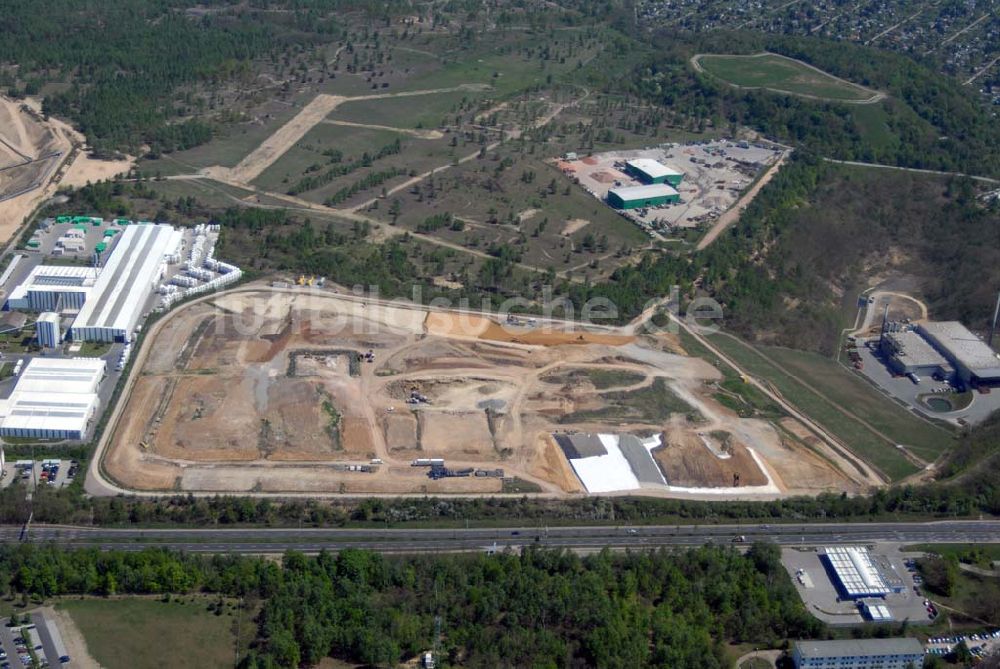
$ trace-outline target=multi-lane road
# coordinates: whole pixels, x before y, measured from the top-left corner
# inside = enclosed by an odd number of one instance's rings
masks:
[[[14,542],[24,540],[36,543],[54,543],[68,547],[94,547],[102,549],[136,550],[156,546],[193,552],[224,553],[280,553],[290,549],[311,553],[323,549],[334,551],[349,548],[360,548],[389,553],[419,553],[500,549],[532,544],[586,551],[605,547],[637,549],[659,547],[768,541],[786,545],[815,545],[831,543],[1000,543],[1000,521],[989,520],[979,521],[964,520],[915,523],[746,524],[664,526],[510,527],[502,528],[404,529],[248,528],[123,529],[33,525],[25,534],[21,526],[0,526],[0,542]]]

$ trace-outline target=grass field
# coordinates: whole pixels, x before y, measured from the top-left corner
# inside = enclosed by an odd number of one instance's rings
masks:
[[[954,436],[944,429],[933,426],[914,416],[904,408],[887,398],[864,381],[833,361],[816,354],[788,349],[773,348],[766,351],[767,355],[801,378],[809,378],[816,388],[835,403],[847,408],[853,413],[899,443],[906,445],[910,450],[925,460],[933,461],[951,446]]]
[[[851,377],[850,373],[821,356],[783,349],[762,349],[765,353],[791,372],[787,374],[746,344],[726,335],[714,335],[711,341],[751,374],[769,382],[789,401],[826,429],[838,437],[856,453],[893,480],[898,480],[916,472],[918,468],[895,447],[895,443],[907,443],[906,438],[915,440],[920,446],[911,446],[915,452],[929,455],[946,449],[950,435],[909,414],[860,380]],[[844,413],[834,404],[838,404],[871,424],[872,428],[867,427],[856,418]],[[809,378],[809,385],[805,384],[793,377]]]
[[[945,557],[953,557],[960,560],[966,557],[965,561],[971,564],[978,564],[983,567],[989,567],[991,561],[1000,561],[1000,542],[989,544],[920,544],[905,546],[901,550],[913,552],[920,551],[927,553],[933,553]]]
[[[859,86],[840,80],[795,60],[774,54],[742,55],[722,55],[712,54],[700,56],[699,63],[705,72],[733,85],[750,88],[765,88],[793,94],[843,101],[862,101],[871,98],[874,93]]]
[[[437,128],[462,103],[493,96],[490,91],[454,91],[396,98],[350,101],[344,103],[330,114],[329,119],[381,125],[404,128]],[[487,83],[473,81],[461,83]]]
[[[57,605],[69,613],[85,638],[90,654],[106,669],[159,669],[166,666],[182,665],[207,669],[233,667],[235,641],[235,615],[226,614],[218,616],[206,609],[210,599],[196,597],[178,601],[164,602],[152,599],[66,600]],[[251,618],[244,611],[242,624],[245,643],[253,634]]]

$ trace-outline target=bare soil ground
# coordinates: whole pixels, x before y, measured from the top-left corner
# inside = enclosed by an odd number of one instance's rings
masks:
[[[69,613],[52,607],[43,607],[41,610],[45,616],[56,623],[68,654],[72,660],[73,666],[82,669],[101,669],[101,665],[90,655],[85,639]]]
[[[136,161],[135,157],[128,156],[120,160],[107,160],[95,159],[83,152],[79,152],[60,182],[61,185],[76,188],[82,187],[88,184],[110,179],[130,172]]]
[[[81,145],[85,139],[67,124],[53,117],[43,121],[38,100],[32,99],[16,101],[0,96],[0,167],[28,163],[0,173],[0,198],[9,197],[0,201],[0,243],[4,243],[12,237],[31,213],[44,201],[55,193],[62,177],[63,162],[68,158],[75,145]],[[45,157],[58,152],[60,157]],[[10,197],[23,190],[27,192]]]
[[[591,222],[586,219],[579,218],[566,221],[561,233],[564,236],[570,236],[581,229],[585,227]]]
[[[744,444],[727,433],[718,433],[724,435],[728,441],[725,450],[721,448],[723,440],[703,432],[697,434],[675,423],[661,437],[663,446],[653,451],[654,458],[661,466],[670,485],[686,487],[718,487],[761,486],[767,484],[767,478],[758,466]]]
[[[512,335],[487,316],[425,311],[421,308],[370,303],[323,293],[261,290],[228,294],[178,309],[162,326],[113,435],[103,466],[121,485],[140,490],[375,494],[496,493],[501,480],[489,477],[429,479],[427,469],[409,466],[412,458],[443,457],[450,468],[496,468],[537,484],[548,494],[580,494],[582,487],[551,435],[557,431],[624,431],[669,434],[668,446],[658,452],[671,484],[730,487],[733,471],[739,471],[742,486],[766,484],[766,478],[747,451],[750,446],[763,458],[775,457],[774,476],[795,481],[799,450],[818,462],[812,481],[823,488],[838,475],[797,441],[783,439],[770,423],[740,419],[703,396],[703,381],[718,374],[708,363],[664,351],[664,342],[648,337],[524,328]],[[606,411],[616,393],[648,392],[653,383],[663,384],[706,419],[690,425],[684,415],[663,411],[630,412],[610,428],[600,422],[566,423],[569,413]],[[717,457],[697,433],[729,433],[728,457]],[[367,465],[373,457],[382,460],[370,472],[350,471],[349,465]],[[362,360],[368,350],[375,355],[374,363]]]

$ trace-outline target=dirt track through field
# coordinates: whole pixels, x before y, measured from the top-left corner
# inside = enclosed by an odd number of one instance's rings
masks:
[[[464,84],[454,87],[357,96],[350,97],[326,94],[319,94],[301,109],[298,114],[271,135],[233,168],[218,166],[207,167],[202,171],[203,175],[223,181],[241,184],[248,184],[258,177],[311,130],[342,104],[348,102],[417,96],[462,91],[486,90],[487,86],[475,84]]]
[[[340,126],[366,129],[383,130],[412,136],[421,139],[439,139],[444,136],[443,132],[436,130],[402,128],[375,124],[369,124],[353,122],[341,120],[325,119],[323,123]]]
[[[724,230],[738,220],[744,208],[756,197],[759,192],[777,173],[785,162],[789,154],[785,152],[779,158],[749,190],[741,196],[735,205],[721,215],[697,245],[697,250],[702,250],[714,242]]]

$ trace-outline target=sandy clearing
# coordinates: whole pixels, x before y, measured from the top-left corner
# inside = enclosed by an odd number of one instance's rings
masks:
[[[636,337],[629,335],[606,334],[590,332],[582,330],[568,331],[548,329],[524,329],[520,327],[506,327],[486,317],[468,313],[450,313],[432,312],[427,315],[425,326],[428,334],[450,337],[468,337],[515,344],[546,346],[599,344],[619,346],[633,342]]]
[[[128,156],[121,160],[102,160],[93,158],[81,151],[66,171],[59,185],[77,188],[85,186],[89,183],[95,183],[129,173],[135,165],[136,158]]]
[[[41,104],[37,99],[29,98],[22,101],[16,101],[0,96],[0,114],[6,119],[7,123],[0,123],[0,133],[5,126],[14,130],[6,133],[16,143],[28,142],[29,146],[21,146],[22,152],[32,156],[57,152],[62,154],[45,172],[43,185],[19,196],[0,202],[0,243],[5,243],[13,237],[27,218],[43,202],[54,195],[60,182],[62,164],[70,155],[74,147],[83,143],[83,137],[66,123],[51,116],[43,123],[21,109],[22,104],[26,105],[36,113],[40,113]]]
[[[567,220],[561,233],[564,236],[569,236],[590,224],[590,220],[578,218]]]
[[[0,96],[0,139],[10,149],[17,152],[25,159],[33,159],[37,154],[37,142],[30,138],[24,120],[24,115],[20,108],[22,102],[12,100]]]
[[[539,213],[540,209],[530,208],[522,211],[518,214],[518,218],[519,222],[523,223],[527,221]]]
[[[70,614],[65,611],[46,606],[39,609],[45,616],[55,622],[58,628],[67,653],[72,660],[72,667],[79,669],[103,669],[101,665],[91,656],[84,637]]]
[[[340,126],[389,131],[412,136],[421,139],[434,140],[444,138],[444,133],[438,130],[430,129],[417,129],[401,128],[383,125],[359,123],[341,120],[325,119],[323,123]]]

